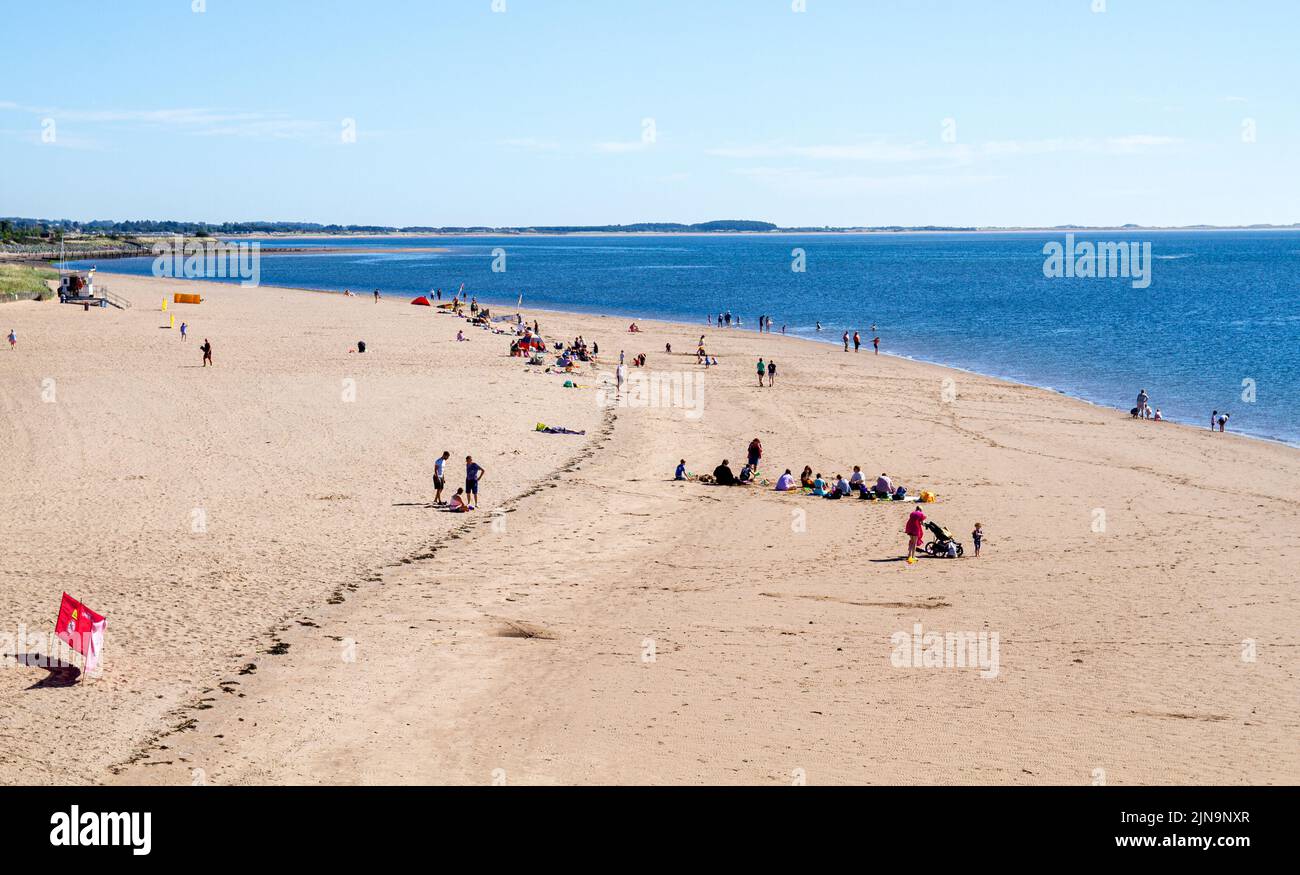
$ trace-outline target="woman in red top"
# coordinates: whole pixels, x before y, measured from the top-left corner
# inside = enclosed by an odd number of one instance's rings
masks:
[[[918,506],[909,516],[904,531],[909,537],[907,560],[909,563],[915,561],[916,549],[923,537],[924,530],[923,523],[927,518]]]

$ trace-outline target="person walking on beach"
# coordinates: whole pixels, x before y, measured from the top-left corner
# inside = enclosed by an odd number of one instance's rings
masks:
[[[376,288],[373,293],[375,302],[378,303],[380,299],[380,289]]]
[[[443,504],[442,495],[445,485],[445,463],[450,459],[450,452],[445,450],[441,457],[435,461],[435,469],[433,477],[433,481],[435,489],[435,496],[434,505],[439,506]]]
[[[853,344],[855,353],[860,350],[861,343],[861,339],[859,334],[856,330],[853,334]]]
[[[924,531],[923,524],[926,518],[919,506],[909,515],[904,531],[909,537],[907,559],[908,564],[916,563],[916,550],[922,539]]]
[[[873,337],[873,343],[875,354],[878,355],[879,353],[879,349],[880,339],[878,335]]]
[[[187,340],[187,323],[182,322],[180,329],[180,336],[183,342]]]
[[[466,482],[465,486],[466,500],[472,501],[471,508],[477,505],[479,499],[478,494],[478,484],[486,470],[474,462],[472,456],[466,456]]]
[[[626,380],[626,368],[624,363],[621,360],[619,364],[616,368],[616,387],[617,393],[621,394],[624,385]]]
[[[16,349],[17,338],[16,331],[12,328],[7,337],[9,343],[12,351]]]
[[[206,338],[200,348],[202,353],[202,367],[206,367],[213,364],[212,357],[212,347],[208,339]]]
[[[758,473],[759,463],[763,454],[761,442],[759,438],[755,437],[748,446],[747,454],[749,466],[754,473]]]
[[[767,364],[768,386],[771,387],[774,383],[774,379],[777,369],[774,360],[769,360]]]
[[[842,337],[844,349],[845,352],[847,352],[849,348],[849,344],[850,340],[848,331],[845,330]]]
[[[757,363],[757,367],[758,383],[761,388],[764,384],[764,378],[766,371],[766,365],[761,356]]]

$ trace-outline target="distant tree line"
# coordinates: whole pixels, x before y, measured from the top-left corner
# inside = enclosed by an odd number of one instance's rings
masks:
[[[744,220],[723,220],[692,224],[668,223],[640,223],[621,225],[506,227],[476,226],[399,226],[324,224],[305,222],[232,222],[214,223],[165,220],[132,220],[120,221],[98,220],[83,222],[64,219],[57,220],[8,217],[0,220],[6,230],[0,234],[20,235],[25,238],[57,236],[58,232],[120,236],[155,234],[177,234],[197,236],[286,233],[344,234],[349,233],[497,233],[668,232],[762,232],[780,230],[773,223]]]

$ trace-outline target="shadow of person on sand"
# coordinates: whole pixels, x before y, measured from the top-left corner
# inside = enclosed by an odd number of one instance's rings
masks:
[[[18,664],[30,667],[43,668],[49,671],[48,675],[26,689],[30,690],[73,686],[81,675],[81,670],[75,666],[54,658],[37,653],[26,653],[12,657]]]

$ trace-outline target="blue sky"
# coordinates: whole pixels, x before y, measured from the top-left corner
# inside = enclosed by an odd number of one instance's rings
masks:
[[[986,225],[1254,223],[1300,222],[1300,4],[1292,0],[1104,0],[1013,0],[808,0],[800,13],[789,0],[505,0],[503,13],[489,0],[203,0],[120,0],[45,0],[6,4],[4,73],[0,85],[0,215],[90,219],[290,220],[397,225],[527,225],[750,218],[790,225]]]

